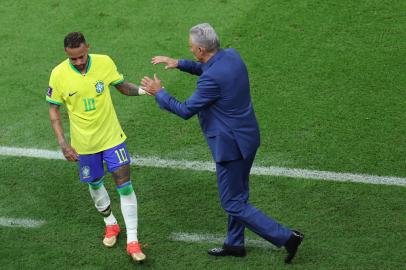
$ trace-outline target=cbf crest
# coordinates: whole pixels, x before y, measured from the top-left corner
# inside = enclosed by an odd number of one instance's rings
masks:
[[[84,166],[81,168],[82,174],[82,178],[89,178],[90,176],[90,167],[88,166]]]
[[[102,81],[97,81],[95,85],[96,90],[97,94],[101,94],[104,90],[104,82]]]

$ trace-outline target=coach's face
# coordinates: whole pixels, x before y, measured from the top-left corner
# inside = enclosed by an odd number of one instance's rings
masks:
[[[76,67],[78,71],[82,72],[82,74],[85,70],[87,65],[88,57],[88,53],[89,45],[83,43],[77,48],[65,48],[65,51],[69,58],[72,65]]]
[[[203,48],[199,47],[198,44],[193,43],[191,36],[189,36],[189,46],[190,50],[197,60],[202,62],[203,60]]]

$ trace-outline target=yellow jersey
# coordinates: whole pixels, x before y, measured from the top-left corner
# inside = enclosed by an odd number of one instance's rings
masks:
[[[71,144],[79,154],[93,154],[113,147],[125,141],[126,137],[119,123],[111,98],[109,85],[116,85],[124,81],[123,75],[118,72],[116,66],[111,58],[105,55],[89,54],[86,73],[83,75],[71,64],[68,58],[53,69],[50,77],[49,86],[46,97],[47,102],[59,105],[65,104],[67,108],[70,121],[70,126]]]

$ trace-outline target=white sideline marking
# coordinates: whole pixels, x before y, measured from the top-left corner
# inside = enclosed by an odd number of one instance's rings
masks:
[[[32,228],[36,228],[40,227],[46,223],[45,221],[40,220],[24,219],[8,218],[4,217],[0,217],[0,226],[9,227],[13,227]]]
[[[402,186],[406,186],[406,177],[380,176],[363,174],[341,173],[301,169],[278,167],[263,167],[253,166],[251,172],[252,175],[267,175],[311,179],[345,182],[352,182],[376,184]],[[176,160],[167,160],[154,157],[148,157],[144,158],[138,157],[131,160],[131,164],[147,167],[155,167],[179,169],[187,169],[199,171],[215,171],[215,167],[213,162]],[[8,147],[0,147],[0,155],[30,157],[50,159],[65,159],[60,151],[54,151],[39,149]]]
[[[211,243],[221,245],[224,243],[224,235],[223,237],[218,235],[208,234],[200,234],[186,233],[180,232],[178,233],[172,233],[169,238],[170,240],[177,241],[193,243],[197,242],[198,243]],[[250,239],[246,238],[245,240],[246,246],[264,248],[279,250],[279,248],[264,240],[260,240]]]

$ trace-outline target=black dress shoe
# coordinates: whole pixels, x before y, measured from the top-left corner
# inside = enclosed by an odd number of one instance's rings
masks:
[[[297,251],[299,246],[303,240],[304,236],[301,232],[293,230],[291,236],[285,244],[285,247],[288,253],[287,257],[285,259],[285,263],[291,263],[292,260],[296,254]]]
[[[219,248],[215,248],[208,250],[208,254],[214,256],[226,256],[245,257],[246,255],[246,251],[244,247],[240,248],[241,247],[233,247],[224,245],[223,247]]]

